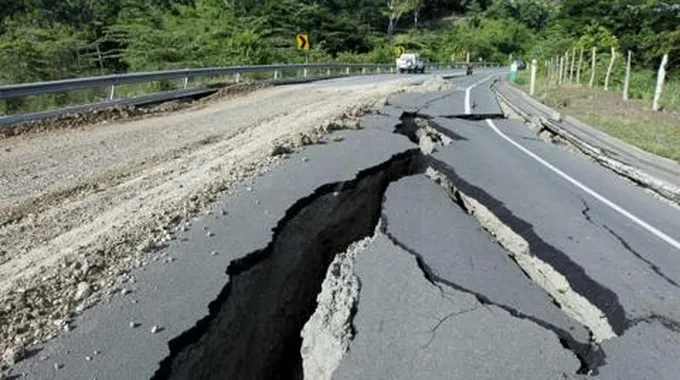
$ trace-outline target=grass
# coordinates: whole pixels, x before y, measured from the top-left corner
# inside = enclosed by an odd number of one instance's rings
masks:
[[[543,77],[537,80],[535,98],[562,113],[570,115],[630,144],[654,154],[680,162],[680,93],[680,84],[677,80],[666,83],[662,100],[663,111],[651,111],[651,96],[647,96],[652,90],[636,87],[634,90],[631,83],[631,91],[639,95],[636,99],[622,100],[621,91],[615,88],[607,92],[600,88],[590,88],[586,86],[567,85],[559,86],[548,83]],[[528,72],[520,72],[516,85],[528,93]]]
[[[591,125],[596,126],[607,133],[642,149],[663,157],[667,157],[676,161],[680,161],[680,120],[673,122],[660,123],[652,118],[640,118],[636,120],[618,117],[595,115],[589,115],[581,118],[581,120]]]

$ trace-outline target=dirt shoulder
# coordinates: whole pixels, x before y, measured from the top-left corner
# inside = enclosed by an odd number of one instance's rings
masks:
[[[285,151],[314,142],[330,129],[356,127],[356,117],[369,109],[383,104],[388,97],[406,89],[408,84],[400,79],[374,84],[311,84],[261,89],[254,93],[162,116],[124,122],[105,122],[73,129],[60,129],[14,136],[0,140],[0,337],[0,371],[22,357],[25,349],[58,335],[80,313],[120,287],[127,279],[128,272],[152,259],[153,252],[173,239],[173,233],[189,226],[192,217],[207,210],[212,201],[248,180],[267,171],[285,156]]]
[[[680,161],[680,112],[675,111],[655,112],[650,109],[649,105],[640,100],[623,101],[620,93],[586,87],[568,86],[549,86],[544,83],[538,83],[537,88],[536,99],[564,114],[570,115],[609,134],[637,147],[660,156]],[[528,86],[517,86],[524,90],[528,94]]]

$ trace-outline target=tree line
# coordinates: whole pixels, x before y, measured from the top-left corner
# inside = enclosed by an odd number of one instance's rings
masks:
[[[670,69],[680,63],[680,5],[650,0],[325,0],[318,1],[260,0],[5,0],[0,21],[0,83],[14,83],[132,71],[209,66],[302,62],[306,57],[295,49],[294,34],[304,31],[309,33],[313,48],[309,53],[311,62],[393,62],[395,44],[418,51],[427,59],[433,61],[462,60],[469,54],[475,60],[483,59],[506,63],[511,55],[540,59],[554,56],[574,47],[612,46],[623,51],[632,50],[638,65],[652,68],[664,53],[670,53]]]

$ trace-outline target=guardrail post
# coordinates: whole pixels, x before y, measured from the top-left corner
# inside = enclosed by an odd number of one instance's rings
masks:
[[[381,73],[381,68],[379,67],[376,68],[376,73]]]
[[[276,81],[279,77],[279,72],[280,71],[276,70],[274,72],[274,78]]]
[[[188,77],[184,77],[183,80],[183,88],[186,89],[187,89],[188,85],[189,78]]]
[[[109,101],[113,101],[115,96],[115,85],[113,84],[110,86],[108,98]]]
[[[240,73],[236,73],[235,76],[235,81],[236,83],[240,83],[241,75]]]
[[[308,70],[309,69],[305,68],[303,70],[303,77],[306,78],[308,74]]]
[[[390,73],[394,73],[394,67],[390,67]]]
[[[332,75],[331,74],[331,69],[330,68],[326,70],[327,77],[328,76]]]
[[[346,74],[349,75],[350,73],[350,69],[348,66],[346,69]]]
[[[366,72],[366,68],[364,67],[362,67],[362,74],[365,74]]]

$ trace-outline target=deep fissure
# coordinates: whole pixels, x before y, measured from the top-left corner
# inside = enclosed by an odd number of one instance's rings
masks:
[[[454,289],[474,295],[479,302],[484,305],[494,305],[510,313],[513,317],[530,320],[540,326],[556,334],[561,345],[566,349],[574,353],[581,365],[577,372],[579,374],[597,374],[599,367],[605,364],[606,355],[599,345],[594,340],[591,333],[591,343],[585,343],[577,341],[569,333],[545,321],[527,315],[509,306],[495,303],[482,294],[470,290],[434,275],[420,254],[401,242],[388,231],[388,221],[384,215],[381,218],[381,231],[397,246],[405,250],[415,257],[417,264],[426,280],[443,291],[440,284],[446,285]],[[414,112],[404,112],[400,118],[401,123],[395,128],[395,132],[406,135],[412,142],[421,146],[421,150],[427,155],[425,159],[429,166],[440,167],[444,164],[428,155],[435,149],[423,149],[423,140],[443,146],[441,136],[457,141],[466,139],[452,131],[437,124],[431,116]],[[452,194],[451,199],[467,214],[471,213],[462,197],[461,193],[457,191]],[[530,280],[531,277],[513,255],[509,256]],[[432,130],[441,138],[437,139],[431,137]],[[504,118],[504,115],[491,115],[492,118]],[[560,306],[556,299],[552,299],[555,306],[559,308]],[[477,120],[473,117],[464,119]]]
[[[522,315],[519,311],[496,304],[496,306],[503,308],[515,317],[529,319],[545,328],[554,332],[558,337],[560,342],[564,348],[572,351],[579,360],[581,365],[577,373],[584,374],[597,375],[599,367],[605,364],[606,355],[593,335],[593,331],[591,330],[591,340],[589,344],[584,343],[574,340],[571,335],[558,328],[556,328],[544,321]],[[445,185],[440,183],[449,193],[450,198],[469,214],[474,215],[479,212],[474,205],[469,205],[466,203],[471,201],[468,194],[465,195],[452,184]],[[531,275],[525,270],[524,265],[520,264],[514,254],[509,256],[515,263],[530,280],[535,281]],[[440,169],[448,166],[434,158],[428,157],[428,164],[437,166]],[[479,302],[484,303],[492,303],[482,295],[476,295]],[[553,303],[559,308],[563,308],[559,301],[553,297]],[[467,291],[445,281],[440,281],[462,291]],[[444,174],[446,181],[453,179]],[[431,176],[431,169],[427,169],[427,175]],[[529,248],[533,249],[536,245],[529,244]],[[486,224],[480,221],[484,228],[487,228]],[[440,181],[435,177],[430,177],[436,181]],[[414,253],[405,247],[401,247],[408,251]],[[454,186],[451,190],[448,188]]]
[[[480,121],[488,119],[505,119],[505,115],[501,113],[491,113],[489,114],[467,114],[445,115],[439,115],[439,117],[450,119],[458,119],[474,121]]]
[[[483,190],[467,182],[458,175],[453,168],[438,160],[430,158],[430,165],[444,176],[463,192],[491,210],[499,220],[514,231],[517,231],[528,244],[532,254],[549,264],[568,279],[570,284],[576,292],[587,299],[601,310],[607,317],[612,328],[617,335],[622,335],[628,323],[624,309],[618,301],[618,296],[612,291],[588,277],[584,270],[570,259],[567,255],[543,240],[536,233],[532,225],[513,214],[511,210],[507,209],[503,203],[497,200]]]
[[[417,113],[403,112],[400,118],[400,123],[395,126],[394,132],[406,136],[412,142],[420,147],[422,152],[426,154],[430,154],[435,150],[437,146],[448,145],[455,140],[465,140],[465,138],[454,133],[442,133],[440,127],[428,117],[424,117]]]
[[[380,216],[383,195],[389,183],[422,170],[422,154],[414,149],[396,155],[382,164],[360,172],[354,180],[321,186],[311,195],[296,202],[274,229],[273,239],[266,247],[231,262],[227,270],[229,281],[209,307],[209,315],[197,322],[195,326],[169,342],[171,354],[163,360],[153,379],[302,379],[301,339],[300,332],[316,308],[316,298],[329,265],[337,253],[342,252],[353,242],[372,235]]]
[[[170,353],[161,363],[153,379],[303,379],[300,331],[317,308],[316,299],[329,266],[336,254],[344,251],[351,243],[372,235],[381,216],[383,196],[390,183],[406,176],[423,173],[433,159],[425,156],[439,146],[464,138],[439,126],[428,116],[405,112],[394,132],[403,134],[420,147],[396,155],[386,162],[360,172],[354,180],[323,185],[311,195],[296,202],[274,228],[273,238],[267,246],[231,262],[226,270],[229,280],[218,296],[209,306],[209,314],[169,343]],[[495,304],[486,297],[434,276],[420,255],[397,241],[383,226],[382,230],[395,244],[412,253],[427,280],[441,289],[439,283],[473,295],[481,304],[498,306],[515,317],[529,320],[555,333],[564,347],[574,353],[582,363],[579,373],[589,373],[604,363],[605,356],[598,346],[576,342],[569,333],[505,305]],[[455,202],[467,212],[464,200],[458,197]],[[423,140],[428,140],[428,146],[423,150]]]

